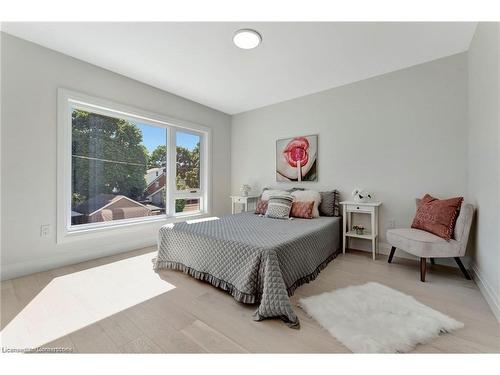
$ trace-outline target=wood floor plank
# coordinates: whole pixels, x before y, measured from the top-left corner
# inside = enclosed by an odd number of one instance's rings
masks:
[[[163,353],[168,353],[172,354],[179,353],[204,353],[208,351],[189,337],[183,333],[170,328],[168,331],[164,328],[162,328],[156,333],[151,335],[151,339],[159,346],[162,348]]]
[[[64,336],[43,345],[47,347],[72,347],[75,352],[94,353],[157,353],[249,352],[260,353],[349,353],[348,349],[326,331],[300,308],[300,298],[372,281],[379,282],[414,297],[419,301],[464,323],[465,327],[450,334],[445,334],[425,345],[416,346],[415,353],[465,353],[500,352],[500,326],[474,282],[465,280],[459,272],[441,265],[429,266],[426,284],[419,281],[418,262],[409,259],[395,258],[393,264],[388,264],[384,256],[379,256],[376,261],[372,261],[370,255],[360,252],[349,252],[338,257],[313,282],[300,286],[290,300],[301,322],[301,330],[290,329],[280,320],[253,321],[252,314],[257,307],[238,303],[228,294],[181,272],[164,270],[155,275],[158,279],[176,287],[165,292],[130,306],[74,332],[66,332]],[[45,297],[41,291],[58,278],[85,270],[142,255],[155,256],[154,247],[98,259],[2,282],[1,296],[2,330],[36,297],[40,306],[49,309],[52,301],[39,301]],[[149,279],[153,268],[144,267]],[[72,301],[71,296],[64,296],[68,302]],[[58,311],[67,311],[61,307]]]
[[[148,337],[144,335],[138,337],[130,342],[119,347],[121,353],[162,353],[163,351],[161,347],[159,346]]]
[[[23,305],[19,301],[17,296],[15,293],[13,288],[6,288],[1,290],[1,329],[3,330],[16,316],[22,309]]]
[[[164,353],[204,353],[208,351],[188,336],[172,327],[165,325],[156,327],[158,328],[153,332],[149,331],[148,337],[160,347]]]
[[[93,324],[71,334],[69,336],[75,347],[76,352],[83,353],[119,353],[120,351],[118,347],[105,332],[99,324]]]
[[[247,352],[245,349],[230,339],[199,320],[197,320],[181,331],[209,352],[212,353],[243,353]]]
[[[120,347],[125,345],[143,336],[143,333],[126,314],[119,313],[112,316],[102,320],[98,323],[102,328],[104,332],[108,335],[115,344]]]

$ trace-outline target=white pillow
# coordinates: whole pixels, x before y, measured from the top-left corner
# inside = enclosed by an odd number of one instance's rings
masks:
[[[314,201],[312,216],[315,218],[319,217],[319,210],[318,208],[321,201],[321,196],[319,192],[312,190],[298,190],[291,193],[294,198],[294,201],[301,202],[309,202]]]
[[[273,195],[289,195],[290,193],[284,190],[273,190],[270,189],[263,191],[261,196],[261,200],[265,201],[269,200],[270,196]]]

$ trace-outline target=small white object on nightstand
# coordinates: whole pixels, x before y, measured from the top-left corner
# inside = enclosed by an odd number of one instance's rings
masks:
[[[238,195],[240,196],[231,196],[232,204],[232,214],[236,214],[236,205],[238,204],[242,205],[242,211],[240,212],[245,212],[249,210],[249,207],[253,207],[253,209],[256,209],[257,203],[257,201],[259,197],[258,195],[252,195],[244,196]]]
[[[343,253],[345,253],[349,238],[357,238],[371,240],[372,244],[372,255],[374,261],[378,250],[378,222],[379,206],[383,203],[379,202],[364,202],[344,201],[339,203],[343,206]],[[369,232],[362,234],[357,234],[352,228],[352,213],[356,213],[369,214],[371,226]]]

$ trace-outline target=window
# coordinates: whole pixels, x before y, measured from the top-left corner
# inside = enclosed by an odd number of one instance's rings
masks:
[[[167,129],[139,122],[129,121],[116,117],[106,116],[73,106],[71,110],[72,147],[71,174],[71,209],[72,213],[71,226],[160,215],[166,213],[166,166],[167,150],[166,145]]]
[[[132,223],[202,214],[208,211],[206,182],[208,130],[200,126],[170,119],[136,110],[64,90],[59,91],[60,136],[59,140],[60,152],[67,163],[63,163],[58,173],[61,191],[66,191],[58,214],[61,218],[61,229],[65,234],[82,229],[100,228]]]
[[[200,212],[201,208],[202,193],[200,179],[200,155],[201,137],[199,134],[184,132],[186,131],[175,130],[175,147],[176,151],[175,170],[175,190],[174,194],[175,202],[175,214],[187,214]]]

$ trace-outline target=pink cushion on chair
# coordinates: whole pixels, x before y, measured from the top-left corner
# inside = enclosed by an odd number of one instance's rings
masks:
[[[411,226],[412,228],[426,231],[436,235],[448,241],[451,240],[455,225],[463,199],[463,197],[459,197],[441,200],[426,194],[420,201],[415,217]]]

